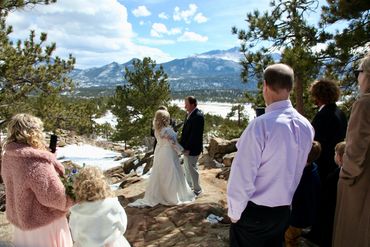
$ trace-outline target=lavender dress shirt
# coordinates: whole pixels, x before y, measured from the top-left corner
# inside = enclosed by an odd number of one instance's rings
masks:
[[[290,205],[295,191],[298,185],[306,163],[308,155],[311,149],[314,136],[314,130],[309,121],[295,110],[292,106],[290,100],[284,100],[273,103],[267,107],[265,114],[252,120],[244,131],[236,145],[238,150],[232,164],[230,176],[228,183],[227,193],[228,207],[228,216],[234,220],[239,220],[242,213],[247,205],[248,201],[252,201],[256,204],[271,207]]]

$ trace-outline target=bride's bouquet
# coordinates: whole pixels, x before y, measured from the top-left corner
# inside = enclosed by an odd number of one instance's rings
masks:
[[[65,172],[63,176],[60,177],[61,180],[64,185],[66,193],[69,196],[74,200],[76,199],[76,196],[74,192],[73,185],[75,179],[79,172],[79,170],[82,168],[76,167],[71,167],[69,168],[65,168]]]

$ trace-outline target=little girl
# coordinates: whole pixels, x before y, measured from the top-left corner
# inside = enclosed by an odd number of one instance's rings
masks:
[[[123,236],[127,226],[127,217],[125,212],[117,198],[113,198],[113,193],[110,189],[101,170],[96,167],[84,167],[79,172],[75,179],[73,186],[76,197],[77,205],[71,208],[71,212],[69,224],[74,242],[74,247],[129,247],[130,245]]]

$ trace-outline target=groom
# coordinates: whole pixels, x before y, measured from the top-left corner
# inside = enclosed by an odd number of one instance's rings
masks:
[[[189,186],[193,188],[194,192],[197,196],[202,192],[202,190],[199,184],[199,175],[197,163],[198,157],[202,151],[203,147],[203,141],[204,119],[203,113],[197,108],[197,100],[192,96],[187,96],[185,99],[185,108],[187,112],[187,116],[184,123],[181,136],[180,143],[184,149],[184,161],[185,175]]]

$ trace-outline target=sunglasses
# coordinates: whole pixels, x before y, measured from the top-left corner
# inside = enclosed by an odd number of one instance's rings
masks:
[[[356,78],[358,78],[359,74],[365,70],[354,70],[355,79]]]

